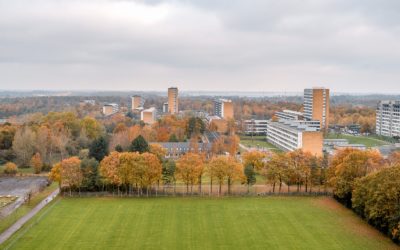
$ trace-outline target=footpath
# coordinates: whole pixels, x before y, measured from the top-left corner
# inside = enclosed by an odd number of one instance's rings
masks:
[[[48,204],[58,195],[60,190],[58,189],[53,192],[47,197],[43,200],[35,207],[32,210],[22,217],[15,223],[9,228],[1,234],[0,235],[0,244],[4,243],[4,242],[8,239],[16,232],[28,221],[34,216],[43,208]]]

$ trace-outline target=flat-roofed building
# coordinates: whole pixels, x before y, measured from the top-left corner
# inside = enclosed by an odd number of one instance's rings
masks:
[[[169,88],[168,89],[168,112],[171,114],[176,114],[179,112],[178,107],[178,88],[176,87],[171,87]]]
[[[227,133],[228,131],[228,121],[218,116],[208,116],[207,119],[210,125],[211,130],[215,131],[219,133]]]
[[[107,116],[117,113],[119,110],[119,105],[115,103],[107,103],[109,104],[104,104],[103,107],[103,113],[106,117]]]
[[[391,137],[400,136],[400,101],[380,101],[377,106],[376,115],[376,134]]]
[[[225,99],[216,99],[218,100],[214,100],[214,115],[217,116],[218,116],[224,119],[233,119],[234,117],[233,103],[231,100]]]
[[[245,134],[248,135],[266,135],[267,132],[268,120],[260,120],[252,119],[250,120],[243,120],[243,129]]]
[[[322,156],[323,144],[323,137],[322,133],[319,129],[302,124],[292,120],[283,120],[275,122],[270,121],[268,124],[267,133],[267,141],[271,143],[281,149],[285,151],[293,151],[299,149],[301,149],[306,152],[309,152],[314,155],[318,156]]]
[[[290,110],[282,110],[284,111],[275,112],[275,116],[280,119],[295,120],[302,120],[304,118],[304,114],[301,112]]]
[[[163,110],[162,108],[163,113],[168,113],[168,103],[163,103]]]
[[[131,102],[132,110],[136,110],[143,107],[144,101],[142,97],[138,95],[135,95],[131,97]]]
[[[316,120],[320,121],[321,129],[328,129],[329,125],[329,104],[330,102],[329,89],[323,88],[314,88],[310,89],[304,89],[304,118],[308,120]]]
[[[183,155],[190,152],[194,152],[203,153],[207,156],[211,153],[212,147],[212,143],[200,143],[194,144],[190,142],[156,142],[150,144],[157,144],[159,145],[166,150],[165,158],[178,158]]]
[[[142,121],[147,124],[153,124],[156,120],[157,112],[155,107],[150,107],[152,108],[146,109],[141,111],[141,121]]]

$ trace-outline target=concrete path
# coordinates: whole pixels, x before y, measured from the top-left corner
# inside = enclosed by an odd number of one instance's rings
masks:
[[[242,144],[240,143],[239,142],[239,147],[246,151],[249,151],[250,149]]]
[[[53,191],[48,197],[43,200],[35,207],[29,212],[21,218],[9,228],[1,234],[0,235],[0,244],[4,243],[8,238],[9,238],[17,231],[28,221],[35,215],[59,194],[59,189],[58,189],[54,191]]]

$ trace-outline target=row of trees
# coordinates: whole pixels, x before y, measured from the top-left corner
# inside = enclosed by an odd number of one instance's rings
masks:
[[[359,215],[381,231],[389,236],[396,242],[400,242],[400,152],[395,152],[386,160],[376,151],[371,150],[363,151],[351,149],[346,149],[339,152],[332,158],[328,172],[328,182],[333,188],[334,195],[337,199],[348,207],[351,208]]]

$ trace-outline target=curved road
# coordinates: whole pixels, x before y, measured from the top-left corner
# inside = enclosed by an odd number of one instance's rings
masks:
[[[59,189],[53,191],[48,197],[43,200],[35,207],[25,215],[22,217],[15,223],[9,228],[1,234],[0,235],[0,244],[4,243],[8,238],[9,238],[17,231],[28,221],[35,215],[44,207],[54,199],[59,193]]]

